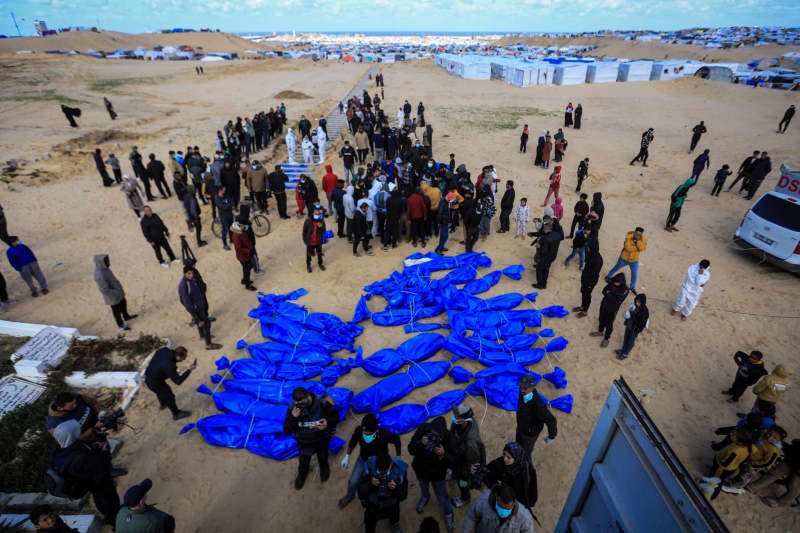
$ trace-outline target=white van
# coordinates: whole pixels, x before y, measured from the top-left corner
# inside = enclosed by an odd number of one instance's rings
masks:
[[[760,257],[764,261],[771,263],[793,273],[800,273],[800,171],[792,171],[787,165],[781,165],[781,176],[774,190],[763,195],[757,200],[746,214],[734,236],[734,242],[749,252]]]

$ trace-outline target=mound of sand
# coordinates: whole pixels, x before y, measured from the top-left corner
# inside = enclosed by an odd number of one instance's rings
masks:
[[[275,94],[275,98],[284,99],[311,99],[312,97],[302,92],[291,90],[283,90]]]

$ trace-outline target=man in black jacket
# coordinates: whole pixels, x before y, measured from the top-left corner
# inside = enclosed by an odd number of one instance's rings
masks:
[[[695,126],[692,131],[692,136],[691,140],[689,154],[693,151],[697,145],[702,135],[707,132],[707,130],[704,124],[704,121],[700,121],[700,123]]]
[[[722,391],[723,393],[732,396],[727,401],[733,403],[737,402],[749,386],[753,385],[768,373],[764,367],[763,356],[760,351],[754,350],[749,355],[739,350],[732,356],[738,367],[734,382],[728,390]]]
[[[548,431],[548,435],[545,439],[546,444],[557,437],[557,421],[535,389],[535,382],[531,376],[523,375],[519,382],[519,394],[516,418],[517,423],[515,441],[523,446],[526,454],[530,457],[536,441],[543,428],[546,424]]]
[[[359,446],[359,455],[353,467],[353,471],[348,481],[346,496],[340,499],[338,503],[339,509],[343,509],[355,498],[358,485],[364,471],[365,465],[370,457],[374,457],[383,454],[389,454],[389,444],[394,445],[397,457],[401,456],[401,444],[399,436],[385,429],[379,428],[377,419],[374,414],[369,413],[364,416],[360,425],[355,428],[348,443],[346,454],[341,463],[342,470],[347,470],[349,463],[350,456],[355,448]]]
[[[364,252],[368,255],[374,255],[369,245],[371,235],[367,219],[368,204],[365,201],[360,207],[355,210],[352,226],[353,232],[353,253],[356,257],[360,256],[358,249],[358,244],[362,241]]]
[[[163,199],[173,196],[165,179],[164,173],[165,171],[165,167],[162,162],[156,159],[155,154],[150,153],[149,156],[149,161],[146,168],[146,172],[149,178],[154,181]]]
[[[400,235],[400,221],[402,216],[405,211],[405,200],[399,190],[396,188],[387,201],[386,210],[386,245],[391,244],[391,248],[396,248]]]
[[[538,289],[546,289],[551,264],[556,259],[560,242],[563,238],[563,229],[561,233],[554,231],[553,224],[546,222],[542,228],[542,234],[534,244],[539,250],[539,259],[536,265],[536,275],[537,281],[532,286]]]
[[[501,227],[498,233],[504,233],[509,231],[510,223],[509,217],[514,207],[515,192],[513,187],[515,183],[511,180],[507,180],[506,185],[506,189],[500,203],[500,221]]]
[[[752,171],[760,156],[760,151],[754,151],[752,156],[748,156],[741,164],[738,170],[737,177],[728,187],[726,192],[730,192],[734,185],[741,180],[744,179],[743,183],[739,191],[739,194],[747,188]]]
[[[303,486],[308,473],[312,455],[316,454],[320,465],[320,480],[324,483],[329,479],[330,473],[328,462],[328,444],[334,432],[339,419],[336,409],[326,400],[317,398],[314,394],[299,386],[292,393],[293,403],[288,407],[283,429],[287,435],[293,435],[297,441],[299,453],[299,461],[298,474],[294,484],[295,490],[300,490]]]
[[[143,234],[154,250],[158,261],[165,268],[169,268],[169,262],[164,261],[161,251],[162,247],[166,252],[171,262],[180,262],[175,256],[168,242],[169,232],[160,217],[152,212],[151,206],[144,206],[143,211],[143,216],[140,223]]]
[[[746,199],[752,199],[761,184],[765,178],[772,170],[771,162],[767,152],[762,152],[760,157],[754,165],[748,190],[748,195]]]
[[[344,145],[340,151],[339,155],[343,159],[343,163],[345,176],[345,185],[349,185],[351,180],[355,179],[354,169],[355,159],[357,155],[355,149],[350,144],[349,140],[345,140]]]
[[[425,423],[418,427],[408,445],[408,451],[413,456],[412,465],[420,486],[421,495],[416,505],[417,513],[422,514],[430,498],[430,488],[431,484],[441,508],[447,524],[454,523],[453,506],[450,498],[447,493],[446,482],[447,471],[455,465],[457,458],[455,453],[452,435],[448,431],[444,418],[440,416],[429,422]]]
[[[285,219],[291,218],[287,215],[286,204],[287,202],[285,189],[285,185],[288,181],[288,178],[279,165],[276,165],[274,171],[268,175],[269,189],[275,198],[277,203],[280,218]]]
[[[461,220],[464,225],[465,239],[464,243],[466,252],[471,252],[475,243],[477,242],[479,236],[480,210],[478,205],[473,198],[471,191],[465,189],[464,200],[461,204],[460,209]]]
[[[782,119],[779,124],[778,132],[783,134],[786,130],[793,117],[795,113],[795,105],[791,104],[787,109]]]
[[[337,224],[337,236],[341,238],[345,237],[344,229],[346,220],[344,208],[344,198],[345,192],[344,188],[345,184],[344,180],[338,179],[337,184],[333,191],[331,193],[331,200],[333,208],[335,212]]]
[[[377,521],[384,519],[389,519],[393,533],[401,533],[399,522],[400,516],[399,503],[406,499],[408,490],[408,482],[406,474],[406,465],[400,460],[394,461],[386,452],[374,457],[369,458],[367,466],[359,483],[359,496],[365,508],[364,518],[365,526],[365,533],[375,533]]]
[[[180,375],[177,370],[177,363],[186,360],[188,353],[185,347],[179,346],[173,350],[165,346],[155,352],[145,372],[145,383],[149,389],[155,393],[159,401],[160,409],[169,408],[175,421],[190,416],[190,411],[179,410],[176,405],[174,394],[167,383],[167,379],[171,379],[176,385],[182,384],[197,366],[196,360]]]
[[[599,245],[597,239],[591,238],[586,242],[585,261],[584,268],[581,277],[581,292],[582,302],[580,306],[573,308],[573,312],[576,312],[578,318],[582,318],[586,316],[591,303],[591,298],[593,290],[599,279],[603,264],[603,259],[599,251]]]
[[[310,121],[304,116],[306,115],[301,115],[301,118],[298,124],[298,127],[301,133],[301,141],[305,137],[311,138],[310,132],[312,125]]]

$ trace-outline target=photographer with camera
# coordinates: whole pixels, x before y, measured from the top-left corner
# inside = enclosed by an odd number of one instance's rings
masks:
[[[453,505],[457,508],[467,504],[470,499],[470,491],[473,487],[480,488],[486,461],[485,447],[481,440],[477,422],[473,418],[473,410],[464,403],[453,407],[452,423],[450,431],[453,442],[455,461],[452,467],[454,479],[458,482],[460,495],[453,498]]]
[[[146,497],[153,484],[149,478],[129,488],[125,493],[123,499],[123,506],[118,513],[116,519],[116,533],[173,533],[175,529],[175,521],[174,517],[152,505],[146,504]]]
[[[399,458],[392,459],[387,453],[382,453],[375,457],[370,457],[365,463],[358,489],[359,498],[364,506],[364,511],[365,533],[374,533],[378,520],[389,519],[393,533],[402,533],[399,523],[400,515],[400,502],[406,499],[408,490],[407,470],[409,466]]]
[[[174,394],[167,383],[167,379],[171,379],[176,385],[182,384],[188,377],[192,370],[197,368],[197,359],[180,375],[177,370],[177,363],[186,360],[188,353],[185,347],[179,346],[173,350],[165,346],[155,352],[145,372],[145,383],[149,389],[155,393],[159,401],[160,409],[169,408],[175,421],[190,416],[191,411],[179,410],[176,404]]]
[[[534,533],[534,525],[531,513],[515,499],[514,490],[508,485],[495,485],[492,489],[485,492],[472,504],[465,517],[463,525],[463,533],[499,533],[503,532],[526,533]]]
[[[348,445],[346,454],[341,463],[342,469],[347,470],[350,457],[357,444],[359,448],[359,454],[348,482],[346,496],[340,499],[338,503],[339,509],[343,509],[355,498],[358,485],[366,463],[370,457],[374,457],[382,453],[388,453],[390,444],[394,445],[397,457],[401,456],[401,444],[399,436],[384,429],[378,427],[378,421],[374,414],[369,413],[364,416],[361,423],[353,432]]]
[[[557,421],[535,389],[535,382],[532,376],[524,375],[519,381],[519,394],[516,418],[517,424],[515,441],[523,447],[530,461],[535,442],[546,424],[548,431],[548,436],[545,440],[546,444],[557,437]]]
[[[320,478],[323,483],[329,479],[330,471],[328,460],[328,445],[339,419],[338,413],[332,404],[326,400],[317,398],[314,394],[302,387],[298,387],[292,392],[293,403],[289,406],[283,427],[284,433],[294,436],[297,441],[299,454],[298,474],[294,484],[295,490],[300,490],[303,486],[309,470],[312,455],[316,454],[320,465]]]
[[[515,442],[508,442],[503,449],[502,456],[490,462],[486,469],[485,485],[490,488],[499,483],[509,485],[514,491],[517,500],[520,504],[529,509],[533,508],[538,498],[537,474],[524,449],[521,445]]]
[[[102,515],[105,523],[114,526],[120,502],[112,476],[111,458],[107,442],[90,442],[85,433],[81,435],[81,426],[77,420],[71,419],[56,426],[53,434],[59,446],[53,449],[51,456],[51,470],[47,474],[46,484],[51,493],[72,498],[82,497],[87,491],[92,493],[95,505]]]
[[[45,426],[51,435],[54,435],[55,428],[64,422],[71,420],[76,420],[79,424],[82,434],[86,433],[87,438],[89,435],[99,423],[98,414],[98,405],[95,399],[81,394],[69,392],[61,392],[56,397],[49,407],[48,414],[45,421]]]
[[[417,513],[421,514],[430,498],[430,490],[428,486],[432,486],[444,514],[447,531],[453,531],[455,524],[452,504],[448,495],[445,482],[448,468],[454,463],[453,447],[451,443],[451,436],[447,429],[445,419],[440,416],[431,421],[419,426],[408,445],[408,451],[413,456],[412,467],[417,477],[420,487],[421,495],[416,506]]]

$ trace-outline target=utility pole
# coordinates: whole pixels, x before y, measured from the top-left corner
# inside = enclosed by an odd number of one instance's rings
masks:
[[[11,16],[15,26],[17,30],[20,37],[22,37],[22,35],[17,23],[16,19],[13,13],[14,12],[11,12]]]

